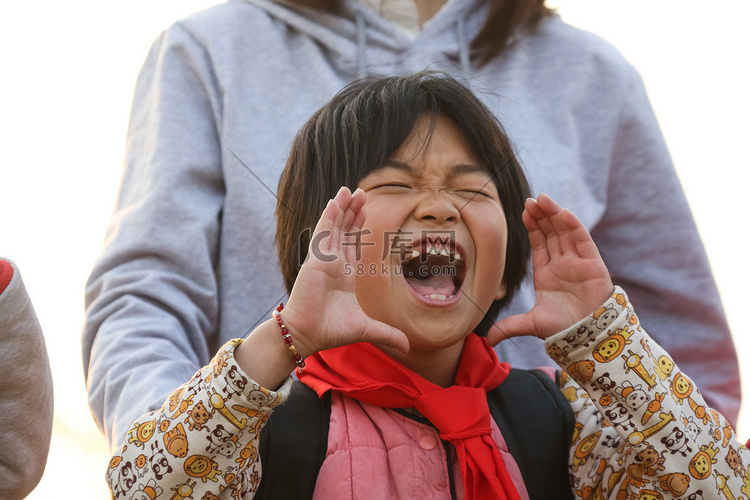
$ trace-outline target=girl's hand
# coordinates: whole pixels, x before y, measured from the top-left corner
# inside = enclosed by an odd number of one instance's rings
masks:
[[[354,239],[346,234],[361,230],[366,217],[365,205],[365,192],[359,188],[352,194],[348,188],[342,187],[334,198],[328,203],[319,220],[312,237],[307,259],[301,268],[288,302],[281,314],[293,337],[296,346],[304,357],[322,350],[363,341],[383,344],[402,352],[407,352],[410,346],[405,335],[397,329],[368,317],[359,306],[355,294],[356,275],[352,271],[356,266],[356,247],[352,244]]]
[[[488,342],[493,345],[508,337],[530,335],[545,339],[577,323],[606,301],[614,289],[609,273],[589,233],[580,221],[568,209],[563,209],[546,194],[541,194],[537,200],[531,199],[526,200],[523,221],[528,230],[533,252],[532,260],[536,295],[535,305],[529,313],[512,316],[498,321],[488,334]]]

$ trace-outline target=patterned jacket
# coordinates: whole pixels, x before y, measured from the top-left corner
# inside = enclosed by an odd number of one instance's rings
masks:
[[[588,318],[545,341],[547,352],[561,367],[560,388],[577,416],[568,462],[572,493],[579,499],[643,500],[720,498],[733,499],[750,496],[750,451],[739,443],[723,416],[707,407],[698,390],[642,328],[623,290],[617,289],[611,298]],[[114,498],[191,498],[205,500],[216,498],[252,498],[262,478],[258,456],[258,434],[275,407],[283,403],[289,395],[291,378],[274,392],[256,385],[233,360],[232,353],[241,340],[226,343],[209,365],[173,393],[159,411],[150,412],[135,421],[123,446],[110,462],[107,477]],[[452,446],[442,442],[431,425],[394,410],[375,407],[335,394],[332,399],[327,455],[316,484],[315,498],[463,498],[463,486]],[[522,498],[529,498],[518,467],[509,453],[502,434],[493,423],[493,436]],[[289,471],[290,481],[294,481],[294,471]]]

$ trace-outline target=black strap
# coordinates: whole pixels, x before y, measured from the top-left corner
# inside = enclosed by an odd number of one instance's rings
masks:
[[[569,403],[553,380],[546,373],[536,370],[512,370],[502,385],[487,394],[491,413],[501,432],[511,453],[519,467],[531,500],[562,499],[574,499],[568,468],[568,460],[575,423],[575,416]]]
[[[326,455],[331,407],[330,392],[320,399],[312,389],[298,381],[294,381],[289,399],[274,411],[260,434],[259,451],[261,457],[262,479],[255,499],[291,499],[312,499],[318,474]]]

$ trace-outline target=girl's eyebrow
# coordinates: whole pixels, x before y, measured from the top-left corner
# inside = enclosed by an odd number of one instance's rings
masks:
[[[458,164],[454,165],[450,168],[451,172],[451,176],[458,176],[464,174],[478,174],[487,177],[491,178],[492,176],[490,172],[485,168],[475,164]]]
[[[486,177],[492,177],[490,172],[486,169],[476,164],[458,164],[450,166],[450,177],[455,177],[466,174],[479,174]],[[413,176],[418,176],[417,169],[408,163],[394,160],[387,160],[381,168],[375,171],[385,168],[392,168]]]
[[[381,170],[385,168],[392,168],[406,173],[411,175],[415,175],[416,169],[411,165],[405,162],[398,161],[389,159],[385,161],[383,166],[376,170]]]

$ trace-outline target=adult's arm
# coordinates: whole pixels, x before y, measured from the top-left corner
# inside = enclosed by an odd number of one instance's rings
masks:
[[[82,336],[83,362],[91,411],[112,446],[120,442],[133,421],[144,412],[158,408],[166,396],[208,362],[219,345],[211,345],[218,321],[218,300],[215,274],[224,188],[221,172],[219,139],[220,97],[208,55],[192,36],[178,24],[161,35],[151,48],[137,81],[128,132],[124,171],[117,203],[108,228],[103,251],[94,266],[86,287],[86,320]]]
[[[0,259],[0,498],[11,500],[25,498],[38,484],[44,472],[50,445],[53,417],[53,391],[51,370],[42,331],[18,270],[10,261]]]

